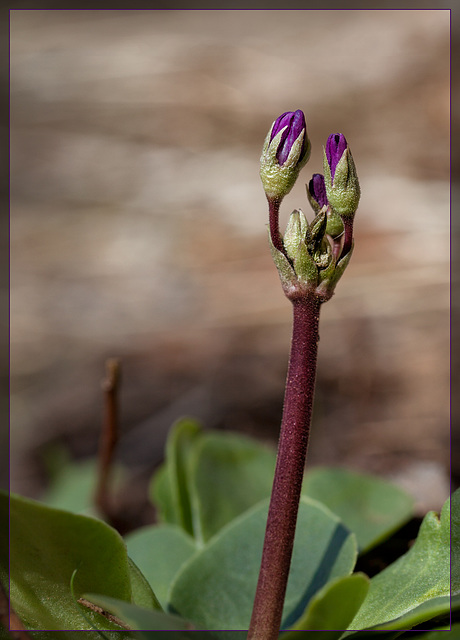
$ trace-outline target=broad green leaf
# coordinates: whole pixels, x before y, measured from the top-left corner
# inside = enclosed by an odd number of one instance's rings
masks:
[[[197,629],[236,630],[248,628],[260,565],[269,500],[264,500],[225,527],[181,569],[172,587],[169,610],[191,621]],[[357,554],[355,537],[343,525],[337,517],[321,504],[309,498],[301,497],[292,562],[284,606],[283,628],[291,626],[302,614],[311,597],[331,579],[350,574],[355,563]]]
[[[198,543],[202,544],[229,522],[262,499],[269,496],[271,491],[276,455],[275,451],[244,435],[202,431],[196,423],[185,420],[175,424],[168,438],[165,463],[155,474],[152,485],[152,498],[158,510],[161,521],[182,526],[187,533],[193,533]],[[187,516],[180,516],[181,509]]]
[[[53,631],[27,631],[27,640],[83,640],[83,635],[81,630],[67,630],[65,631],[59,630]],[[136,632],[124,631],[119,628],[115,631],[105,630],[101,632],[104,635],[99,635],[99,631],[87,631],[84,635],[84,640],[145,640],[135,636]],[[10,635],[6,640],[14,640]],[[0,635],[1,640],[4,638]]]
[[[155,470],[151,480],[149,492],[153,503],[156,509],[157,520],[161,523],[168,523],[174,525],[180,526],[180,520],[178,516],[170,480],[170,473],[166,462],[165,462]]]
[[[347,527],[356,534],[360,552],[366,551],[388,537],[410,519],[413,511],[413,499],[403,490],[380,478],[365,474],[337,468],[318,467],[307,472],[304,482],[302,493],[311,497],[321,502],[338,515]]]
[[[312,597],[304,613],[293,627],[293,631],[283,636],[283,640],[296,640],[299,630],[313,630],[322,631],[321,640],[334,640],[340,637],[354,618],[366,595],[369,587],[369,578],[360,572],[331,580]]]
[[[341,637],[341,639],[345,640],[393,640],[406,633],[404,630],[390,631],[362,630],[358,632],[345,632]],[[407,640],[411,640],[410,636]],[[304,640],[299,638],[298,640]]]
[[[396,619],[384,624],[382,628],[389,629],[408,629],[421,624],[426,629],[437,629],[449,622],[450,616],[452,616],[452,620],[460,620],[460,594],[455,592],[455,587],[454,580],[452,580],[452,597],[447,595],[429,599],[409,611]],[[361,640],[361,631],[355,634],[358,640]],[[452,554],[454,549],[452,542]]]
[[[10,593],[13,608],[26,626],[32,629],[88,629],[88,625],[71,595],[70,582],[73,571],[77,569],[74,585],[76,597],[87,591],[96,591],[131,603],[134,591],[137,601],[153,602],[150,587],[137,576],[133,577],[134,570],[130,567],[124,542],[120,535],[108,525],[97,519],[51,508],[35,501],[11,495],[11,574]],[[113,629],[118,628],[97,614],[89,613],[96,627],[100,629]],[[0,493],[0,510],[2,518],[8,518],[8,495]],[[8,546],[8,539],[2,539],[0,543]],[[2,568],[2,573],[7,572],[8,566]],[[132,588],[132,578],[136,587]]]
[[[369,593],[349,629],[377,628],[382,629],[401,628],[408,629],[440,614],[440,606],[448,603],[450,584],[450,500],[443,507],[440,518],[435,512],[430,512],[425,516],[415,543],[409,551],[388,567],[372,578]]]
[[[138,606],[150,609],[163,609],[153,590],[149,582],[132,559],[129,556],[127,559],[130,573],[130,577],[132,594],[131,601]]]
[[[184,417],[173,426],[166,443],[166,471],[161,473],[158,481],[158,475],[154,476],[152,490],[155,504],[159,506],[160,515],[168,517],[171,524],[178,524],[188,533],[199,537],[193,519],[190,491],[189,467],[190,463],[190,453],[202,430],[201,426],[197,421]]]
[[[270,495],[273,481],[276,454],[274,450],[264,446],[254,440],[240,434],[207,432],[196,443],[191,466],[191,490],[194,494],[194,501],[203,539],[208,540],[224,526],[248,509]]]
[[[426,632],[419,636],[414,636],[419,640],[460,640],[460,623],[451,625],[453,627],[446,626],[439,630]],[[448,634],[445,632],[448,631]]]
[[[129,534],[125,538],[129,555],[141,569],[143,574],[151,585],[162,606],[166,607],[168,594],[171,583],[181,567],[196,551],[195,541],[179,527],[172,525],[154,525],[141,528]]]
[[[134,631],[130,632],[133,637],[133,640],[217,640],[211,634],[211,632],[203,632],[198,638],[197,631],[183,630],[177,630],[173,631],[169,630],[165,631],[159,630],[143,630],[141,631]],[[246,632],[244,637],[240,639],[233,636],[228,638],[228,640],[246,640],[247,632]]]
[[[241,434],[200,431],[198,424],[189,420],[182,420],[174,425],[168,438],[165,464],[156,471],[152,485],[152,498],[158,510],[161,521],[182,526],[187,533],[192,533],[200,545],[233,519],[271,493],[276,455],[275,450]],[[307,469],[302,493],[323,503],[341,518],[347,527],[356,534],[360,551],[366,551],[388,537],[412,516],[413,499],[402,490],[383,479],[342,469],[318,468],[311,470]]]
[[[90,602],[99,606],[119,618],[133,630],[183,630],[192,629],[189,622],[177,616],[168,614],[158,610],[144,609],[133,604],[103,595],[90,593],[83,596]]]
[[[433,619],[440,619],[449,615],[450,609],[450,597],[447,595],[438,597],[430,598],[399,617],[378,627],[386,629],[410,629],[415,626],[423,623],[427,623],[429,628]]]
[[[59,465],[54,474],[49,487],[40,498],[40,502],[55,508],[66,509],[73,512],[89,515],[95,515],[97,511],[94,504],[94,493],[97,485],[98,467],[97,459],[86,460]],[[118,465],[112,470],[112,488],[115,492],[121,485],[126,475],[124,468]]]
[[[454,596],[460,595],[460,488],[451,495],[451,580],[452,595]]]

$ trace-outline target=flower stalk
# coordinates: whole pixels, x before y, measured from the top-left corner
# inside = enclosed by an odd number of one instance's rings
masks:
[[[304,114],[299,110],[282,114],[273,124],[266,138],[261,159],[261,177],[269,205],[269,241],[273,259],[278,271],[284,293],[292,303],[293,313],[292,339],[275,473],[269,508],[260,571],[247,640],[276,640],[279,634],[290,567],[303,477],[308,446],[315,385],[321,305],[332,297],[337,283],[349,262],[353,249],[353,222],[360,195],[360,190],[353,158],[343,134],[332,134],[328,139],[323,155],[324,176],[315,173],[307,186],[307,197],[316,216],[310,224],[299,209],[292,213],[283,238],[279,229],[279,212],[281,201],[291,189],[310,154],[310,145],[307,135]]]
[[[293,302],[293,322],[292,339],[278,452],[267,523],[261,566],[251,622],[247,640],[274,640],[278,638],[291,559],[303,476],[308,444],[314,393],[319,332],[320,300],[311,296]]]

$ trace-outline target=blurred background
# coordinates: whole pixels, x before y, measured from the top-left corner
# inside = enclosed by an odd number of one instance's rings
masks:
[[[172,422],[182,415],[196,416],[209,428],[242,431],[275,445],[278,436],[291,330],[291,309],[283,294],[268,250],[266,201],[258,175],[261,145],[274,119],[286,110],[303,109],[312,145],[312,157],[282,207],[282,229],[292,209],[300,207],[312,219],[304,188],[313,172],[322,172],[322,147],[330,133],[344,132],[352,150],[362,187],[353,259],[332,300],[322,308],[317,387],[309,463],[345,466],[390,478],[414,494],[419,512],[440,507],[449,491],[449,187],[450,70],[449,12],[445,10],[77,11],[11,11],[11,489],[36,498],[46,489],[49,452],[63,446],[76,461],[96,455],[102,418],[101,382],[107,357],[117,356],[122,362],[121,437],[116,457],[130,470],[130,500],[146,510],[147,479],[162,458],[165,439]],[[460,479],[460,457],[451,458],[454,484]]]

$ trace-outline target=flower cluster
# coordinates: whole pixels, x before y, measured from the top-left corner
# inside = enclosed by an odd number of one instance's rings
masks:
[[[340,133],[330,135],[323,150],[323,174],[314,173],[307,186],[307,197],[316,217],[309,223],[301,210],[296,210],[292,213],[283,238],[279,235],[278,224],[279,205],[284,197],[292,189],[301,169],[309,159],[311,147],[307,133],[304,113],[300,110],[285,113],[275,120],[266,138],[262,153],[260,175],[269,204],[270,216],[270,241],[273,258],[278,269],[285,293],[291,300],[313,294],[324,301],[330,298],[351,257],[353,246],[353,221],[360,197],[360,189],[353,158],[345,136]]]

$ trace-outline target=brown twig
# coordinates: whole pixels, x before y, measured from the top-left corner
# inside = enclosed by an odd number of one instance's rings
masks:
[[[79,598],[77,602],[82,605],[94,612],[105,617],[109,621],[127,630],[134,630],[119,618],[105,610],[101,607],[89,601],[84,598]]]
[[[99,445],[98,462],[98,480],[95,495],[95,503],[101,513],[111,520],[113,516],[113,506],[110,495],[109,486],[114,454],[119,435],[118,420],[118,395],[121,373],[120,361],[115,358],[107,359],[106,366],[106,377],[102,383],[102,387],[104,395],[104,416]]]

